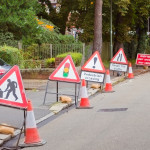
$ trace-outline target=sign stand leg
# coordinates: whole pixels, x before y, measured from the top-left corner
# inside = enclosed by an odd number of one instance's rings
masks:
[[[27,110],[24,110],[24,120],[23,125],[20,132],[18,140],[16,146],[16,150],[18,150],[18,147],[21,136],[23,128],[24,126],[24,132],[26,135],[25,130],[26,126],[25,128],[27,114]]]
[[[22,126],[20,130],[19,137],[17,141],[16,146],[10,147],[2,147],[2,150],[4,149],[5,150],[16,150],[20,149],[19,145],[18,147],[19,143],[23,129],[25,130],[26,118],[27,114],[27,110],[25,108],[24,110],[24,120]],[[12,127],[18,129],[20,128]],[[5,125],[8,127],[11,127],[9,126]]]
[[[26,129],[25,131],[26,127],[26,120],[27,112],[28,111],[24,110],[24,134],[26,137]]]
[[[76,107],[77,109],[78,103],[78,98],[81,98],[79,96],[80,92],[80,88],[81,84],[79,84],[78,96],[77,97]]]
[[[45,94],[43,104],[44,106],[46,99],[47,92],[48,86],[48,84],[49,80],[47,83]]]
[[[58,80],[56,83],[56,99],[58,103]]]
[[[77,84],[75,82],[75,105],[77,105],[77,94],[76,96],[77,88]]]

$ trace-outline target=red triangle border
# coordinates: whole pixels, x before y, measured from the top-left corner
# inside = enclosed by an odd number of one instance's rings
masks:
[[[77,72],[74,64],[72,59],[71,55],[69,55],[64,58],[64,59],[54,71],[55,72],[51,72],[53,73],[49,76],[49,80],[63,81],[68,82],[72,82],[79,83],[80,82],[80,78]],[[75,75],[77,79],[69,79],[71,78],[67,79],[69,78],[54,77],[55,75],[64,64],[69,58],[69,60]]]
[[[25,108],[26,110],[27,106],[27,101],[24,88],[23,86],[22,79],[19,69],[20,68],[16,65],[12,67],[0,80],[0,86],[2,85],[4,81],[6,81],[12,73],[14,73],[15,71],[18,83],[18,87],[19,87],[21,93],[20,94],[22,98],[23,102],[23,103],[14,102],[0,98],[0,104],[4,105],[2,104],[7,105],[13,107]]]

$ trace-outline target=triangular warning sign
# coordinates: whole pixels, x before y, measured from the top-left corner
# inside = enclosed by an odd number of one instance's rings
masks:
[[[27,108],[27,100],[25,95],[25,91],[23,85],[21,75],[19,69],[19,67],[15,65],[15,66],[12,67],[0,80],[0,104],[12,106],[12,107]]]
[[[69,82],[80,82],[80,78],[77,72],[71,56],[69,55],[64,58],[64,59],[49,77],[50,80],[64,81]]]
[[[123,49],[121,47],[111,60],[110,62],[113,63],[126,64],[128,64],[128,62]]]
[[[82,67],[81,69],[85,71],[93,72],[104,73],[105,73],[105,69],[102,62],[101,58],[98,51],[94,52],[93,54],[89,59]]]

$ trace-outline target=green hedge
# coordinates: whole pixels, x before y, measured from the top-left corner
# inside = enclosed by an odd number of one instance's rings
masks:
[[[8,46],[4,45],[6,46],[1,46],[0,49],[0,58],[4,60],[5,62],[13,66],[14,65],[19,65],[20,68],[23,68],[23,57],[22,53],[19,49],[12,47]]]
[[[75,65],[76,66],[80,66],[82,58],[82,54],[81,53],[77,53],[69,52],[68,53],[64,53],[56,56],[56,57],[61,58],[63,58],[67,56],[67,55],[71,55],[72,58]]]
[[[46,67],[48,67],[49,68],[51,64],[54,64],[55,62],[55,58],[49,58],[45,60]]]

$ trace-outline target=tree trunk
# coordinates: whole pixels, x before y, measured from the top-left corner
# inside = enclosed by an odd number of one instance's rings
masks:
[[[124,46],[122,42],[115,41],[114,43],[113,54],[114,55],[117,53],[120,48],[123,48],[124,50]]]
[[[123,48],[124,50],[124,47],[123,43],[120,39],[121,33],[120,32],[122,31],[119,31],[120,27],[120,25],[122,22],[122,17],[120,13],[118,13],[116,17],[117,18],[114,27],[115,25],[115,33],[114,42],[113,51],[113,55],[115,55],[120,48]]]
[[[139,53],[145,53],[146,51],[147,46],[146,39],[147,34],[146,36],[147,29],[146,28],[140,29],[142,28],[138,28],[138,33],[137,31],[138,39],[138,43],[137,47],[136,54]]]
[[[102,7],[103,1],[101,0],[96,0],[95,7],[95,11],[94,26],[94,39],[93,48],[92,52],[94,53],[95,51],[99,51],[101,55],[102,49]]]

